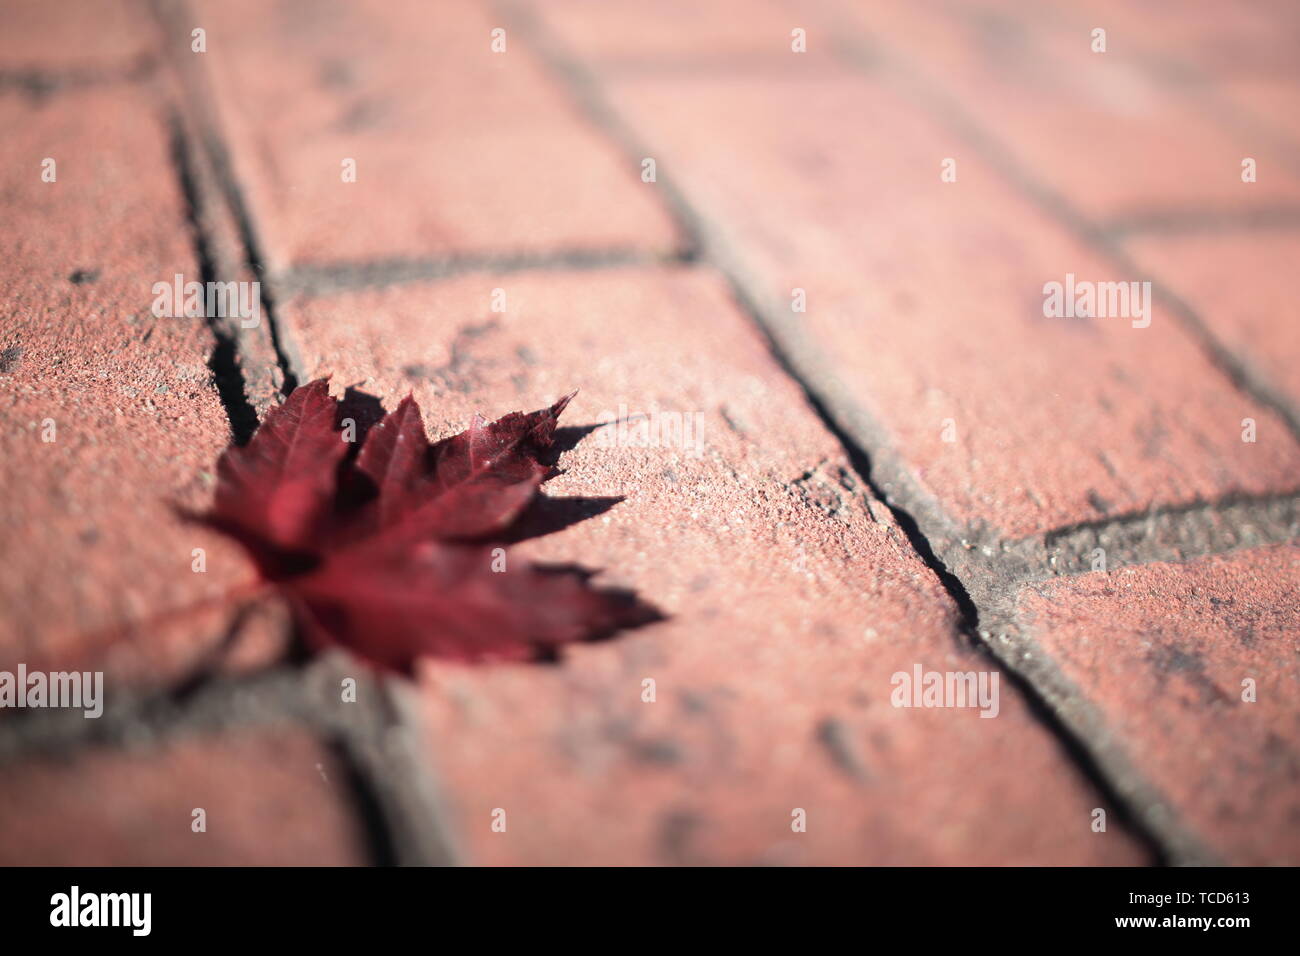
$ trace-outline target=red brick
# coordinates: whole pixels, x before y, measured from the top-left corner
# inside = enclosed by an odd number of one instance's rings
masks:
[[[527,48],[522,35],[507,33],[507,53],[492,53],[490,31],[500,25],[477,4],[447,0],[434,9],[418,2],[370,2],[268,16],[259,1],[200,3],[197,17],[210,28],[205,65],[210,66],[237,168],[274,267],[376,259],[415,259],[464,254],[506,254],[614,247],[664,252],[675,244],[673,227],[654,190],[639,180],[640,166],[624,158],[612,142],[579,116],[576,107]],[[356,160],[357,182],[341,181],[343,159]]]
[[[1183,565],[1157,564],[1052,581],[1023,591],[1018,612],[1048,654],[1095,705],[1145,775],[1164,792],[1173,810],[1227,861],[1242,864],[1295,864],[1300,861],[1300,708],[1296,692],[1300,678],[1300,548],[1285,546],[1206,558]],[[1243,702],[1243,679],[1257,682],[1257,702]]]
[[[1131,47],[1140,57],[1160,56],[1195,71],[1212,82],[1232,78],[1272,76],[1294,78],[1296,38],[1300,23],[1295,4],[1285,0],[1256,0],[1250,3],[1237,3],[1230,0],[1207,0],[1192,5],[1169,0],[1090,0],[1087,13],[1078,15],[1108,29],[1108,35],[1123,47]]]
[[[1157,305],[1150,328],[1135,329],[1127,318],[1087,320],[1043,317],[1043,283],[1064,280],[1067,272],[1091,281],[1140,281],[1150,277],[1122,274],[1067,233],[917,110],[883,85],[851,74],[822,72],[803,81],[750,76],[631,79],[615,83],[617,106],[651,143],[664,169],[734,248],[741,268],[779,310],[790,309],[791,289],[806,289],[808,311],[790,319],[822,355],[810,378],[823,387],[833,377],[885,426],[895,446],[948,511],[961,520],[1018,536],[1115,513],[1239,492],[1291,490],[1300,453],[1279,419],[1237,393],[1169,314]],[[1279,441],[1250,445],[1240,441],[1240,421],[1252,416]],[[940,162],[957,158],[958,182],[940,182]],[[955,420],[956,442],[942,442],[944,420]],[[846,129],[845,115],[861,120]]]
[[[0,73],[19,74],[33,72],[46,74],[75,73],[92,74],[135,70],[148,62],[159,40],[156,24],[146,4],[131,0],[6,0],[3,29],[0,33]]]
[[[74,662],[132,678],[182,672],[210,648],[222,625],[214,614],[171,627],[143,627],[129,635],[115,630],[213,595],[250,577],[249,566],[232,546],[177,519],[175,504],[198,505],[207,493],[215,459],[229,439],[228,422],[205,368],[212,339],[202,319],[154,318],[152,284],[180,274],[198,279],[176,175],[169,163],[167,133],[143,97],[124,84],[66,94],[40,107],[15,94],[0,97],[0,122],[8,132],[0,145],[4,229],[0,236],[0,351],[6,356],[0,378],[0,485],[6,489],[0,529],[8,559],[0,571],[0,669],[24,661],[35,668]],[[57,162],[57,182],[41,182],[41,162],[48,156]],[[192,548],[207,549],[207,574],[192,572]],[[56,441],[42,442],[45,420],[54,420]]]
[[[631,587],[664,610],[670,620],[609,641],[566,649],[561,665],[465,668],[428,661],[420,668],[428,745],[451,815],[450,830],[475,863],[1133,863],[1141,856],[1121,833],[1091,834],[1088,815],[1097,800],[1055,742],[1005,683],[996,720],[965,711],[891,708],[891,675],[919,663],[931,670],[980,670],[989,666],[957,641],[955,609],[882,506],[852,477],[840,451],[735,307],[718,278],[689,270],[618,270],[583,274],[545,273],[487,276],[289,303],[282,311],[311,376],[333,372],[335,386],[355,385],[391,405],[410,388],[425,407],[433,436],[461,428],[476,409],[490,416],[543,403],[572,388],[581,388],[565,419],[582,426],[653,408],[704,414],[704,453],[697,458],[676,447],[604,447],[600,431],[588,435],[560,459],[565,473],[547,485],[551,497],[626,495],[610,510],[524,544],[520,555],[602,569],[598,581]],[[488,312],[490,290],[507,291],[507,313]],[[793,809],[808,811],[807,833],[791,832]],[[495,808],[506,809],[506,833],[490,830]],[[640,700],[645,678],[658,682],[655,703]]]
[[[918,69],[980,124],[988,137],[1008,147],[1031,179],[1047,184],[1090,219],[1101,221],[1166,208],[1246,209],[1261,203],[1293,203],[1300,198],[1300,178],[1272,143],[1234,130],[1221,120],[1204,89],[1168,80],[1160,61],[1144,49],[1168,18],[1148,17],[1130,33],[1120,29],[1108,33],[1107,53],[1091,52],[1091,29],[1106,25],[1090,14],[1076,13],[1054,19],[1013,12],[994,13],[921,3],[895,3],[865,10],[847,2],[836,7],[875,42]],[[1241,160],[1249,155],[1274,172],[1267,179],[1249,186],[1241,182]]]
[[[346,776],[323,746],[305,732],[286,727],[180,740],[159,750],[89,750],[65,758],[41,757],[7,767],[0,783],[0,864],[7,866],[355,865],[368,863],[362,832],[352,814]],[[196,807],[206,812],[206,832],[192,830]]]
[[[1259,129],[1261,137],[1270,135],[1293,156],[1300,150],[1300,136],[1291,118],[1300,112],[1300,85],[1294,77],[1280,78],[1248,78],[1227,82],[1222,88],[1222,95],[1233,110]],[[1274,177],[1279,170],[1266,162],[1257,164],[1257,176],[1262,179]]]
[[[1294,319],[1291,282],[1295,263],[1300,260],[1300,235],[1288,232],[1259,231],[1134,238],[1127,246],[1141,264],[1150,268],[1197,311],[1219,339],[1284,391],[1300,408],[1300,370],[1295,359],[1300,355],[1300,325]]]
[[[538,5],[559,39],[572,51],[603,66],[661,72],[719,63],[779,68],[783,65],[801,68],[830,57],[834,38],[829,32],[818,32],[800,10],[780,0],[716,0],[703,4],[677,0],[648,4],[634,0],[560,0]],[[805,29],[806,51],[797,55],[792,51],[793,29]]]

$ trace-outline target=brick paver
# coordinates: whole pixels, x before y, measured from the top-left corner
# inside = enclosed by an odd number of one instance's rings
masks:
[[[891,3],[872,10],[839,1],[830,5],[866,37],[902,58],[978,121],[982,129],[1006,147],[1032,178],[1054,190],[1086,215],[1101,221],[1167,208],[1255,208],[1273,203],[1294,203],[1300,196],[1300,173],[1266,139],[1243,137],[1176,69],[1148,47],[1171,16],[1148,12],[1133,26],[1109,25],[1105,52],[1092,52],[1093,28],[1108,28],[1108,14],[1064,9],[1055,16],[1043,16],[1024,4],[955,4],[941,2]],[[1212,31],[1221,50],[1231,47],[1219,34],[1221,21],[1239,21],[1241,16],[1226,12],[1196,20],[1204,36]],[[1241,160],[1253,156],[1269,173],[1251,185],[1241,182]],[[1213,60],[1197,59],[1196,46],[1178,47],[1182,59],[1207,71],[1216,69]]]
[[[1136,237],[1126,243],[1134,258],[1181,296],[1213,330],[1215,334],[1289,397],[1295,408],[1300,407],[1300,323],[1295,321],[1296,307],[1288,302],[1289,290],[1287,278],[1300,257],[1300,233],[1263,230],[1246,234],[1230,230],[1219,233]]]
[[[1196,17],[1171,16],[1177,7],[1161,0],[1133,3],[1122,0],[1096,0],[1086,14],[1073,13],[1075,18],[1107,26],[1122,42],[1143,54],[1154,54],[1192,67],[1210,80],[1256,77],[1294,77],[1294,32],[1300,23],[1295,6],[1285,0],[1261,0],[1246,4],[1217,0],[1203,4]],[[1069,12],[1072,4],[1057,4]]]
[[[951,137],[882,84],[847,72],[811,76],[758,79],[745,75],[610,80],[618,103],[641,122],[663,165],[719,228],[794,335],[812,342],[821,355],[820,371],[837,378],[859,404],[879,418],[919,479],[957,519],[1017,536],[1114,514],[1240,492],[1260,493],[1293,489],[1300,449],[1277,417],[1239,394],[1159,302],[1152,307],[1149,328],[1133,328],[1136,318],[1045,318],[1043,284],[1054,281],[1148,281],[1148,276],[1121,274],[1014,191],[975,155],[960,155],[957,183],[940,182],[940,162],[958,150]],[[1242,444],[1241,420],[1265,421],[1279,440],[1268,445]],[[868,117],[856,132],[843,130],[838,116]],[[807,312],[791,309],[796,288],[807,294]]]
[[[356,865],[368,862],[363,835],[355,817],[343,770],[322,744],[293,728],[275,727],[184,739],[160,750],[140,748],[122,752],[98,752],[75,761],[39,758],[6,767],[6,784],[0,788],[0,865],[94,866],[257,865]]]
[[[197,17],[211,26],[207,60],[240,175],[273,267],[442,257],[624,249],[666,253],[676,244],[671,224],[634,165],[622,159],[616,147],[581,119],[521,40],[506,35],[506,53],[491,52],[492,30],[500,25],[478,2],[440,1],[436,12],[414,0],[350,4],[296,13],[284,6],[268,18],[260,2],[199,3]],[[344,182],[344,160],[355,160],[355,182]]]
[[[229,424],[206,367],[212,339],[202,318],[155,317],[153,283],[199,278],[177,175],[171,164],[169,133],[142,93],[122,85],[61,93],[56,106],[35,104],[19,92],[0,93],[0,115],[8,132],[0,146],[5,229],[0,230],[0,306],[4,312],[0,348],[5,356],[0,386],[6,437],[0,472],[7,502],[0,515],[9,562],[0,580],[0,666],[96,666],[134,680],[183,675],[213,647],[223,628],[221,614],[143,630],[132,625],[248,580],[249,569],[238,551],[215,536],[181,522],[175,508],[205,501],[215,457],[229,440]],[[55,181],[42,181],[42,161],[52,158]],[[194,573],[195,548],[204,549],[205,573]]]
[[[1293,116],[1300,110],[1300,86],[1292,75],[1247,76],[1229,80],[1222,85],[1223,97],[1232,112],[1270,141],[1275,142],[1286,154],[1289,169],[1293,171],[1300,167],[1300,132],[1291,125],[1278,124],[1277,119]],[[1265,169],[1263,175],[1271,175],[1276,171]],[[1294,209],[1289,210],[1289,217],[1294,221]]]
[[[8,3],[0,13],[0,488],[0,668],[105,670],[106,715],[0,712],[0,863],[972,864],[1296,863],[1299,395],[1290,277],[1300,222],[1295,10],[1282,0],[1259,3],[765,0],[646,4],[617,0],[277,3],[231,0]],[[232,609],[184,610],[252,580],[239,551],[177,517],[209,500],[214,460],[288,384],[327,374],[363,415],[415,394],[432,437],[579,389],[561,424],[562,470],[523,521],[511,561],[576,562],[660,607],[665,620],[534,664],[472,667],[423,660],[413,681],[372,677],[347,655],[298,661],[285,609],[268,602],[222,647]],[[262,282],[263,326],[153,315],[153,285],[176,276]],[[1170,294],[1134,316],[1045,316],[1045,282],[1088,281],[1155,281]],[[916,670],[998,676],[997,718],[968,707],[895,707],[895,675]],[[1097,545],[1110,550],[1110,571],[1087,572]],[[345,674],[362,682],[355,702],[337,689]],[[1094,26],[1108,30],[1105,54],[1088,49]],[[1258,181],[1242,182],[1242,158],[1257,160]]]
[[[0,77],[18,81],[30,92],[40,95],[68,84],[100,80],[143,72],[152,66],[157,57],[160,34],[147,15],[147,7],[138,0],[60,0],[59,4],[42,0],[6,0],[4,14],[4,29],[0,31]]]
[[[831,48],[822,35],[807,43],[809,22],[782,0],[714,0],[706,5],[683,0],[668,0],[655,4],[593,0],[560,0],[544,5],[545,19],[560,41],[585,60],[600,65],[660,74],[688,71],[709,64],[725,64],[726,68],[780,69],[791,64],[792,47],[801,39],[792,31],[804,29],[805,57],[815,63],[830,60]]]
[[[307,372],[375,394],[389,406],[413,387],[437,435],[461,428],[475,409],[494,415],[581,387],[565,417],[580,427],[630,415],[680,412],[699,419],[701,446],[609,447],[616,424],[589,434],[560,460],[566,473],[546,486],[556,499],[627,496],[612,509],[531,543],[523,552],[555,563],[576,560],[652,597],[672,620],[623,639],[567,652],[563,667],[476,669],[427,665],[422,676],[430,752],[449,793],[456,835],[473,863],[1014,863],[1046,858],[1091,863],[1133,863],[1141,852],[1120,834],[1092,834],[1088,816],[1096,802],[1007,684],[995,720],[968,711],[891,708],[891,676],[900,671],[989,669],[954,639],[954,608],[883,508],[853,479],[832,439],[777,369],[716,278],[694,271],[630,271],[482,277],[289,304],[283,314],[301,343]],[[507,290],[508,312],[493,317],[486,308],[492,287]],[[808,813],[807,833],[791,832],[796,808]],[[506,833],[491,829],[497,808],[506,810]],[[646,679],[656,682],[654,703],[641,699]]]
[[[1025,590],[1019,601],[1020,614],[1041,643],[1103,713],[1146,772],[1162,788],[1180,817],[1190,822],[1225,860],[1235,863],[1293,865],[1300,861],[1300,793],[1295,784],[1300,768],[1300,603],[1295,585],[1300,574],[1300,548],[1286,546],[1202,559],[1185,565],[1157,564],[1055,581]]]

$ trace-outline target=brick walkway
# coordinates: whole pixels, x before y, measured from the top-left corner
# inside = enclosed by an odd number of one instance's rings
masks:
[[[1300,18],[1293,2],[854,2],[850,0],[549,0],[545,3],[5,0],[0,48],[0,421],[4,424],[0,668],[104,670],[108,692],[103,718],[56,710],[0,714],[0,863],[987,863],[1300,862],[1300,319],[1291,285],[1300,248]],[[560,664],[466,668],[428,660],[414,682],[375,680],[343,654],[286,664],[287,617],[275,606],[155,619],[250,579],[238,549],[175,518],[174,505],[203,506],[220,450],[249,433],[283,388],[326,374],[391,406],[412,389],[435,436],[581,388],[566,417],[579,426],[655,409],[702,415],[704,448],[611,446],[591,434],[566,453],[550,496],[626,499],[520,548],[539,560],[579,561],[658,604],[668,621],[563,654]],[[174,277],[261,282],[265,322],[154,318],[152,284]],[[891,707],[891,675],[916,669],[1000,675],[999,710]],[[1044,283],[1152,281],[1149,318],[1044,316]],[[361,680],[356,703],[338,699],[347,676]]]

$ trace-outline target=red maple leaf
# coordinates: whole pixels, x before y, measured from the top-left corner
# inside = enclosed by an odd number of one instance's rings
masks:
[[[407,673],[422,654],[468,661],[532,658],[545,649],[658,619],[657,612],[623,592],[591,587],[587,572],[514,563],[486,543],[499,539],[533,501],[551,469],[542,459],[552,447],[557,420],[573,395],[533,413],[512,413],[490,423],[476,415],[467,431],[430,445],[417,403],[409,396],[366,433],[358,455],[339,428],[339,405],[322,379],[296,389],[264,422],[246,446],[229,448],[219,459],[213,507],[199,519],[234,538],[249,552],[265,581],[287,598],[302,636],[315,649],[339,645],[384,668]]]

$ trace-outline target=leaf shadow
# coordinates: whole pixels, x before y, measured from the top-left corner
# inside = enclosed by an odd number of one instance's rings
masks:
[[[579,496],[557,497],[538,495],[510,529],[500,539],[503,544],[514,544],[551,534],[607,512],[624,500],[624,496],[590,497]]]
[[[512,544],[551,534],[607,512],[624,500],[626,496],[576,496],[558,497],[539,494],[511,528],[501,539],[503,543]],[[552,469],[546,481],[564,472],[557,464],[562,453],[573,450],[584,438],[609,423],[594,423],[586,425],[556,427],[551,446],[538,458]]]
[[[548,454],[544,459],[545,463],[552,465],[556,464],[560,455],[575,448],[584,437],[611,423],[596,423],[582,426],[565,426],[557,427],[554,433],[553,442]]]
[[[386,413],[381,401],[377,396],[361,391],[355,386],[347,386],[338,406],[337,423],[341,425],[344,420],[350,419],[355,423],[356,431],[354,449],[359,449],[363,444],[371,428],[381,420]]]
[[[606,601],[606,617],[581,643],[593,643],[609,640],[624,632],[667,620],[667,616],[655,606],[643,600],[631,588],[611,587],[594,588]],[[576,577],[586,584],[599,572],[575,563],[539,563],[532,565],[536,571],[547,575]],[[562,660],[563,647],[542,645],[534,648],[534,663],[555,664]]]

